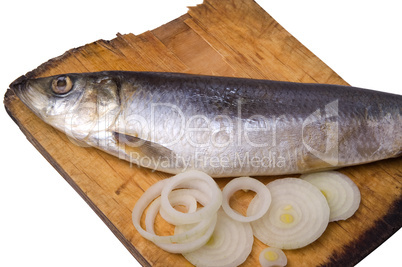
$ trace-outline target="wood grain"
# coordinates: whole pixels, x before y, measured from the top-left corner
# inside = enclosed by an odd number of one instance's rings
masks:
[[[137,36],[132,34],[120,35],[110,41],[100,40],[72,50],[43,64],[27,75],[37,77],[74,72],[87,72],[109,70],[159,71],[192,73],[292,81],[348,84],[284,29],[268,14],[252,0],[234,0],[230,1],[208,0],[201,5],[190,8],[188,13],[165,25]],[[145,266],[166,266],[172,263],[176,266],[192,266],[181,256],[165,252],[140,236],[131,223],[131,212],[137,200],[148,187],[169,175],[135,166],[93,148],[86,148],[75,145],[62,133],[47,125],[34,115],[9,89],[4,100],[6,110],[31,142],[93,209],[140,263]],[[352,218],[346,221],[331,223],[325,233],[314,243],[304,248],[287,252],[289,266],[330,266],[334,265],[353,266],[382,243],[402,226],[402,158],[396,158],[340,170],[353,179],[361,190],[362,200],[360,208]],[[266,246],[255,238],[252,252],[243,266],[258,266],[258,253]],[[236,195],[233,205],[244,211],[251,195],[245,193]],[[155,230],[160,233],[167,233],[173,229],[162,223]],[[279,177],[260,177],[261,182],[266,183]],[[217,179],[218,184],[223,187],[230,179]]]

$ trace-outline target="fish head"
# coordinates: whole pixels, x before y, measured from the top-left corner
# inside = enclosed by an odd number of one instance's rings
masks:
[[[119,104],[118,83],[115,79],[108,76],[99,76],[98,75],[85,74],[65,74],[49,77],[30,79],[25,76],[22,76],[13,82],[10,87],[27,107],[45,122],[58,129],[64,132],[75,140],[82,141],[95,132],[104,131],[112,124],[119,111]]]
[[[81,98],[86,84],[85,80],[75,76],[75,75],[61,75],[57,76],[47,77],[44,78],[30,79],[25,76],[21,76],[10,85],[10,87],[25,105],[29,107],[36,115],[46,122],[53,117],[62,116],[70,112]]]

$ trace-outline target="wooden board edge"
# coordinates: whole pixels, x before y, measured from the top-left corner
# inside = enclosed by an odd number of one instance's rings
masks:
[[[354,242],[345,245],[343,253],[339,254],[333,253],[328,263],[322,266],[354,266],[362,260],[398,231],[402,226],[402,195],[399,199],[395,200],[382,219],[375,221],[374,225],[361,235],[359,239]]]
[[[91,200],[71,178],[57,162],[52,157],[44,148],[31,134],[18,119],[14,115],[12,109],[13,102],[20,101],[16,95],[11,89],[7,89],[6,93],[5,93],[3,102],[5,109],[7,113],[10,117],[17,125],[28,140],[40,153],[67,182],[82,198],[91,208],[107,226],[112,232],[141,265],[144,266],[151,267],[151,265],[132,244],[116,227],[107,217]]]
[[[324,266],[346,266],[355,265],[379,246],[395,233],[402,227],[402,196],[400,196],[389,208],[385,216],[381,219],[375,222],[373,227],[369,228],[359,239],[352,243],[348,244],[342,254],[336,254],[335,252]],[[144,266],[152,266],[122,234],[101,211],[96,206],[89,198],[61,167],[31,134],[13,114],[11,108],[13,102],[19,100],[12,90],[8,89],[5,94],[4,99],[4,105],[7,112],[11,118],[18,126],[27,138],[32,144],[60,174],[74,189],[94,211],[109,228],[135,258]],[[72,53],[85,47],[85,45],[77,48],[70,49],[60,56],[53,58],[42,64],[37,68],[26,74],[29,77],[38,77],[49,68],[55,67],[62,61]],[[104,40],[99,40],[94,42],[109,42]]]

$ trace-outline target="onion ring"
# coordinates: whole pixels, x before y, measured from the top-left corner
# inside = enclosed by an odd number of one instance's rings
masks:
[[[183,241],[179,243],[162,243],[154,242],[157,246],[168,252],[173,253],[186,253],[194,251],[201,247],[207,243],[211,236],[214,230],[217,220],[216,213],[211,219],[210,225],[208,227],[205,231],[193,236],[193,237]],[[204,194],[196,190],[192,189],[179,189],[171,192],[169,199],[173,205],[181,204],[188,207],[188,212],[195,212],[197,208],[196,203],[199,202],[202,204],[207,202],[208,200]],[[156,216],[158,212],[163,211],[160,209],[161,205],[161,198],[159,197],[152,202],[147,211],[145,220],[146,230],[151,233],[155,235],[154,228],[154,221]],[[195,226],[193,225],[185,225],[187,230],[189,230]],[[179,232],[175,230],[175,234],[178,234]]]
[[[213,214],[217,212],[222,203],[222,193],[214,180],[210,176],[205,173],[198,171],[189,171],[187,172],[178,174],[178,175],[171,177],[162,190],[161,195],[161,207],[171,219],[173,219],[175,224],[190,224],[198,222],[206,218],[210,218]],[[184,213],[180,212],[173,208],[171,204],[168,199],[169,194],[175,189],[180,187],[181,184],[186,184],[187,186],[190,181],[201,181],[208,185],[208,192],[203,192],[207,193],[210,200],[204,207],[192,213]]]
[[[287,265],[287,258],[284,252],[278,248],[268,247],[261,251],[260,255],[259,256],[259,260],[262,267],[283,267]]]
[[[313,185],[301,179],[295,178],[280,178],[266,185],[272,194],[272,202],[267,214],[258,220],[251,223],[255,236],[264,243],[270,246],[282,249],[295,249],[303,247],[311,243],[321,236],[328,224],[329,220],[329,206],[323,194]],[[252,214],[256,208],[256,201],[252,201],[249,206],[248,211]]]
[[[187,240],[192,237],[200,235],[200,233],[204,233],[211,223],[211,217],[208,217],[200,221],[191,229],[185,232],[178,234],[167,236],[160,236],[149,232],[143,229],[140,223],[141,218],[143,213],[148,205],[156,198],[161,194],[162,190],[166,185],[169,181],[169,179],[165,179],[158,182],[153,185],[147,190],[144,193],[137,202],[133,209],[132,216],[133,225],[142,236],[147,239],[155,243],[170,243],[179,242]]]
[[[230,181],[223,189],[222,196],[223,194],[222,206],[227,215],[233,219],[240,222],[249,222],[254,221],[260,218],[267,212],[269,207],[271,203],[271,194],[268,188],[264,184],[257,180],[253,178],[247,177],[240,177]],[[237,191],[242,189],[243,190],[251,190],[257,193],[256,198],[258,195],[258,208],[256,208],[257,212],[255,214],[248,216],[244,216],[240,214],[231,208],[229,204],[230,197]]]
[[[209,242],[199,249],[193,252],[182,254],[186,259],[198,267],[226,267],[237,266],[243,263],[251,252],[254,239],[252,229],[249,223],[241,223],[230,218],[223,210],[218,210],[218,221],[213,234]]]
[[[359,189],[353,181],[348,176],[336,171],[327,171],[325,172],[321,172],[306,174],[302,175],[300,178],[314,185],[323,193],[327,200],[330,208],[330,222],[335,221],[348,219],[354,214],[360,205],[361,197]]]

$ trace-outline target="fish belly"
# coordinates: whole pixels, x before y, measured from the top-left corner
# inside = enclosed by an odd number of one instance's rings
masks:
[[[172,173],[176,173],[191,169],[196,169],[204,171],[215,177],[254,175],[276,175],[308,172],[325,169],[331,169],[370,162],[399,155],[402,146],[400,109],[402,96],[346,86],[315,84],[306,84],[283,82],[164,73],[142,73],[123,84],[125,94],[122,98],[125,106],[120,119],[124,131],[157,146],[133,155],[124,155],[125,159],[129,160],[145,167]]]

